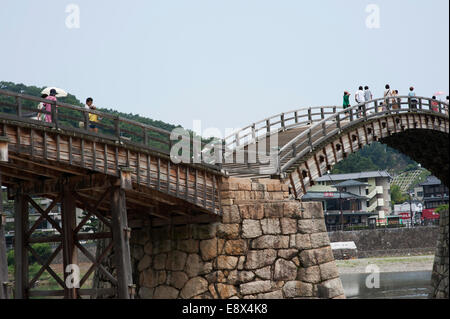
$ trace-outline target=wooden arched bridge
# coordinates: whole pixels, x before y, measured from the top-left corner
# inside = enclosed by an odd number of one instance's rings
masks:
[[[314,185],[314,180],[330,171],[332,167],[350,154],[375,141],[380,141],[404,153],[424,166],[448,185],[449,161],[448,153],[449,129],[448,103],[424,97],[399,96],[395,98],[379,98],[344,110],[335,106],[305,108],[279,114],[252,124],[225,138],[224,142],[225,148],[223,166],[228,175],[243,177],[278,177],[290,186],[296,198],[301,198],[309,186]],[[262,154],[265,159],[264,161],[258,159]],[[274,160],[268,161],[268,156]]]
[[[338,107],[312,107],[279,114],[255,123],[236,132],[222,141],[224,152],[215,153],[219,161],[206,163],[173,163],[169,151],[175,142],[171,140],[171,132],[102,112],[3,90],[0,90],[0,185],[8,187],[8,197],[15,200],[15,234],[16,268],[15,297],[22,298],[52,294],[49,292],[30,290],[45,269],[61,286],[65,297],[69,298],[102,293],[88,289],[68,288],[64,281],[48,267],[57,254],[62,250],[64,266],[76,263],[78,249],[92,261],[92,266],[81,281],[85,282],[94,269],[100,270],[117,288],[116,293],[121,299],[133,296],[129,244],[129,226],[136,221],[157,225],[217,221],[221,213],[220,183],[231,176],[261,178],[279,178],[291,187],[292,195],[299,199],[317,177],[321,176],[350,154],[375,141],[386,143],[410,156],[430,170],[448,186],[448,139],[449,127],[448,104],[424,97],[399,97],[387,100],[378,99],[343,110]],[[42,268],[34,278],[28,278],[27,252],[37,255],[30,244],[53,241],[59,246],[48,261],[41,261]],[[103,252],[93,256],[80,244],[81,240],[113,238]],[[32,235],[43,221],[51,223],[60,235],[37,237]],[[101,232],[87,233],[81,231],[93,215],[105,226]],[[102,261],[112,249],[115,253],[117,277],[102,266]],[[89,113],[100,116],[99,133],[90,130]],[[61,206],[62,224],[57,222],[48,214],[57,205]],[[28,225],[28,215],[31,209],[41,215],[33,225]],[[49,198],[53,202],[45,209],[36,201],[37,197]],[[88,212],[78,224],[75,217],[77,207]],[[38,108],[38,103],[51,103],[51,113]],[[49,122],[38,120],[39,113],[49,115]]]

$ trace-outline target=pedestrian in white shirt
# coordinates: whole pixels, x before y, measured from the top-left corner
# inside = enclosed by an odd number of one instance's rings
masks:
[[[358,107],[359,111],[357,115],[358,117],[361,115],[363,107],[363,105],[365,101],[365,96],[362,85],[360,86],[358,90],[355,94],[355,99],[358,105],[359,105]]]
[[[89,97],[86,100],[85,108],[89,110],[89,108],[90,110],[93,103],[93,98]],[[79,127],[82,128],[84,128],[84,124],[85,125],[83,121],[80,121],[79,123]]]

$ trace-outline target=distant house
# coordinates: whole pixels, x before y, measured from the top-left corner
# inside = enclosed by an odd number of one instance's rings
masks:
[[[322,204],[324,212],[325,220],[328,230],[333,230],[337,228],[342,224],[347,225],[357,225],[368,226],[368,217],[374,213],[367,212],[367,200],[366,191],[368,184],[352,180],[348,180],[337,184],[333,186],[323,185],[316,185],[311,187],[306,194],[302,197],[302,201],[320,201]]]
[[[344,174],[333,174],[325,175],[316,179],[316,182],[321,185],[334,185],[351,180],[368,184],[367,185],[364,195],[367,197],[365,207],[367,207],[365,210],[372,213],[372,215],[377,215],[384,218],[385,215],[389,215],[391,212],[391,208],[390,187],[392,178],[387,171],[370,171],[368,172],[364,172]]]
[[[432,220],[438,220],[440,215],[435,212],[437,207],[449,203],[449,189],[444,185],[441,182],[436,176],[430,176],[423,182],[419,186],[423,187],[423,203],[424,207],[422,213],[422,219],[426,222]]]

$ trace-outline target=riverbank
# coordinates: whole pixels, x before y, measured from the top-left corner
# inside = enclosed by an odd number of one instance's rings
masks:
[[[367,258],[344,260],[335,260],[340,274],[366,273],[366,267],[371,264],[378,266],[380,272],[399,272],[422,271],[431,271],[433,267],[434,255],[423,255],[419,256],[405,256],[385,257]]]

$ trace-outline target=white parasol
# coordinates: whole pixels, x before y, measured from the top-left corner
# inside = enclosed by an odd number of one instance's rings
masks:
[[[50,95],[50,93],[51,89],[55,89],[57,93],[56,96],[57,97],[66,97],[68,95],[67,92],[59,88],[53,87],[48,87],[41,91],[41,94],[45,94]]]

